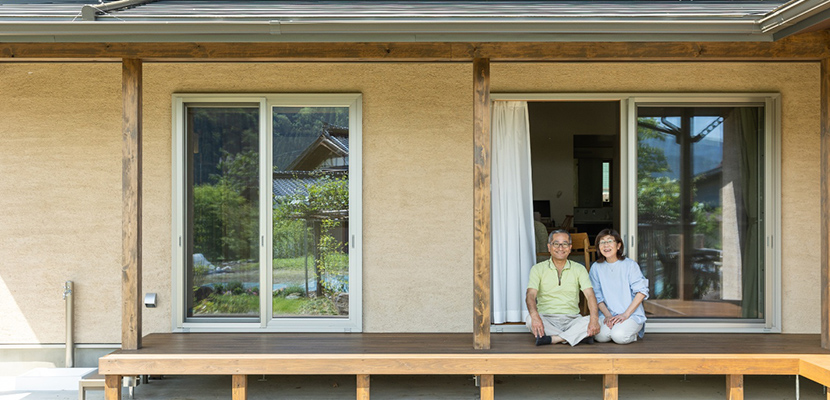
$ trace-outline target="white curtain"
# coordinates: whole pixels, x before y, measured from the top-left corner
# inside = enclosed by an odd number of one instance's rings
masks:
[[[524,300],[528,277],[530,269],[535,262],[535,248],[533,218],[529,125],[527,102],[519,101],[496,101],[493,106],[492,119],[492,147],[493,151],[491,183],[492,187],[492,273],[493,323],[524,322],[527,312]]]

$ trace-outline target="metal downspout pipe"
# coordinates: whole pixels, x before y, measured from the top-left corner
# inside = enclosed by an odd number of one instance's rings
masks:
[[[65,300],[66,310],[66,344],[65,367],[70,368],[74,367],[74,346],[73,327],[74,323],[73,310],[73,281],[66,281],[64,285],[63,299]]]

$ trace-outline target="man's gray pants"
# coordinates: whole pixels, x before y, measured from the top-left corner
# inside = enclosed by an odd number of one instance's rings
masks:
[[[550,336],[559,336],[572,346],[576,345],[583,339],[588,337],[587,331],[590,320],[589,316],[583,316],[579,314],[568,315],[560,314],[540,314],[545,330],[545,335]],[[526,319],[526,327],[530,330],[532,326],[532,320],[529,315]]]

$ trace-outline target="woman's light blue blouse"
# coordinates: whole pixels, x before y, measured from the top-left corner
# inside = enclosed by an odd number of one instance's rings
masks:
[[[595,262],[592,266],[589,273],[598,304],[603,301],[611,314],[616,315],[624,313],[631,303],[637,293],[643,293],[648,299],[649,293],[648,281],[643,275],[638,264],[629,258],[612,263],[604,262]],[[641,303],[631,316],[637,323],[642,324],[647,320]]]

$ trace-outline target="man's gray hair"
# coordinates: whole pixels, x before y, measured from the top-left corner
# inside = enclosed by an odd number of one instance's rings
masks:
[[[570,234],[571,233],[564,229],[554,229],[550,234],[548,239],[548,243],[552,243],[553,241],[553,236],[557,234],[567,234],[569,239],[569,243],[572,243],[572,238]]]

